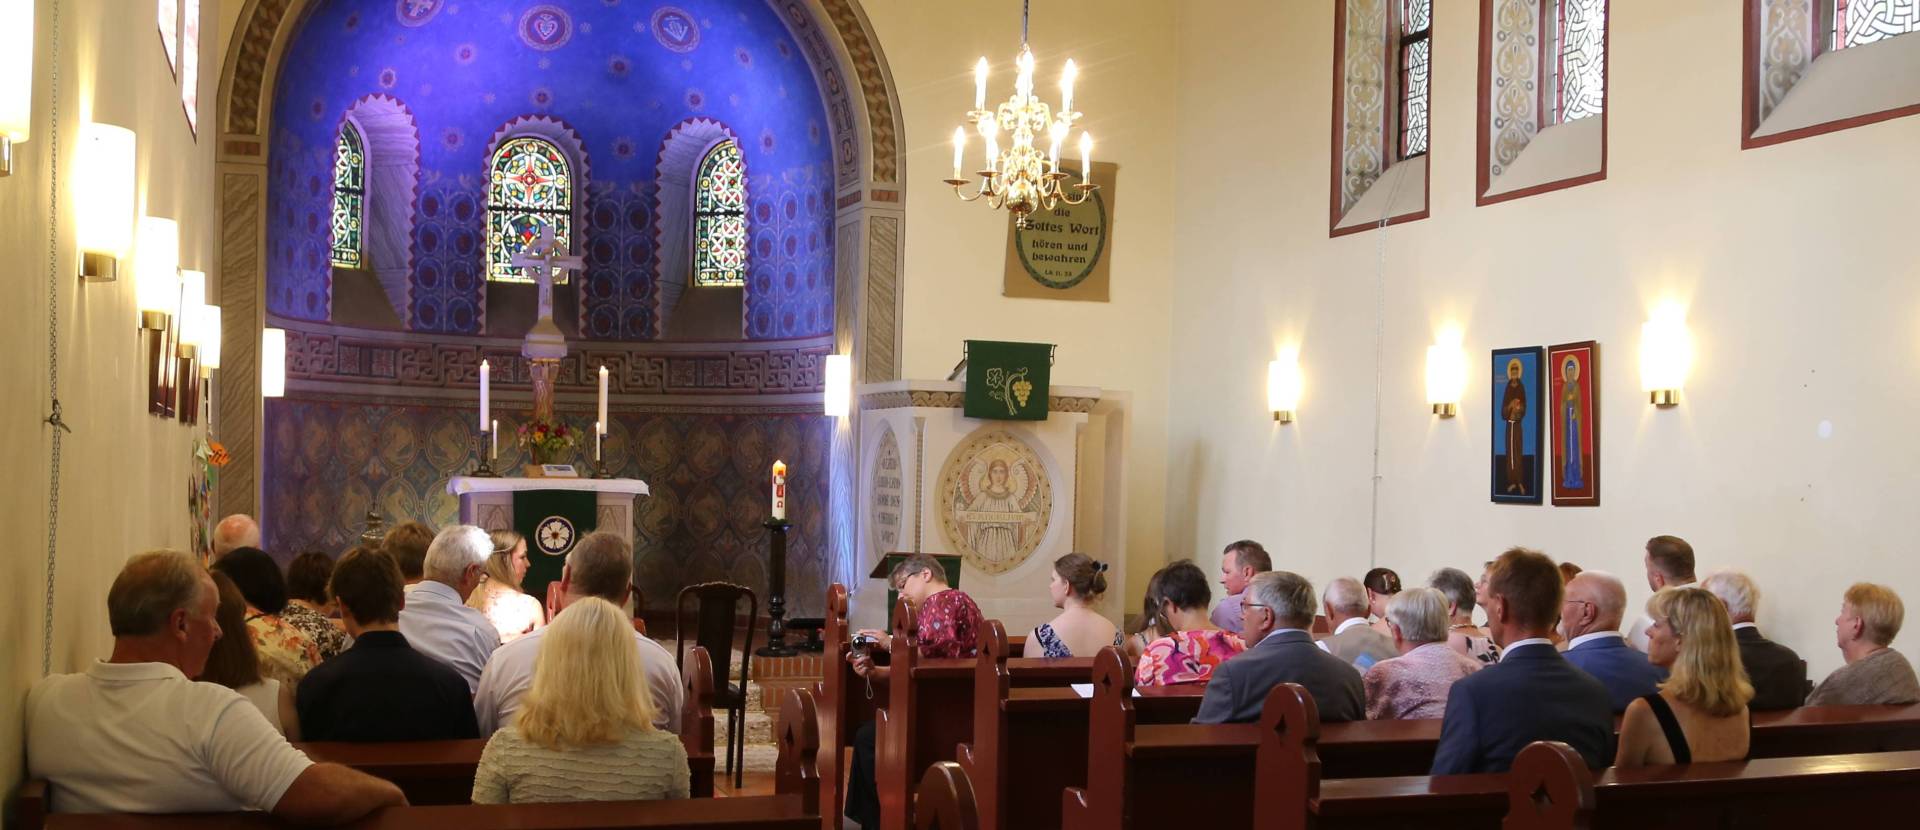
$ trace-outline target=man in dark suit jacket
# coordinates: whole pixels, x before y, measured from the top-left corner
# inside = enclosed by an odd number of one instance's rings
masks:
[[[1771,710],[1795,708],[1803,704],[1808,694],[1807,669],[1805,662],[1790,648],[1765,638],[1754,623],[1754,614],[1759,600],[1759,590],[1751,578],[1739,571],[1721,571],[1708,576],[1701,585],[1726,603],[1743,665],[1754,688],[1755,696],[1748,704],[1751,710]]]
[[[1619,579],[1603,572],[1586,570],[1565,585],[1565,599],[1561,606],[1560,631],[1569,643],[1563,657],[1597,679],[1607,688],[1614,713],[1624,712],[1631,700],[1655,693],[1668,674],[1665,670],[1651,664],[1646,654],[1628,646],[1620,631],[1626,604],[1626,590]]]
[[[1507,771],[1521,749],[1535,740],[1563,741],[1579,752],[1590,767],[1601,768],[1612,763],[1613,721],[1606,687],[1562,657],[1547,637],[1555,622],[1562,593],[1557,567],[1548,556],[1518,547],[1501,555],[1488,572],[1486,608],[1490,633],[1503,650],[1501,661],[1455,682],[1450,689],[1432,775]]]
[[[1213,672],[1194,723],[1257,722],[1268,694],[1277,685],[1288,682],[1300,684],[1312,694],[1321,722],[1359,721],[1365,717],[1362,675],[1350,664],[1316,647],[1309,630],[1315,611],[1314,590],[1307,579],[1291,572],[1271,571],[1253,577],[1241,605],[1243,636],[1252,645],[1248,650],[1220,664]]]

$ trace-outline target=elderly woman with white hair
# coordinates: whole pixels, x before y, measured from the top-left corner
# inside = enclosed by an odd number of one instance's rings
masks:
[[[572,602],[553,622],[537,655],[532,685],[511,724],[492,735],[477,765],[471,799],[475,804],[647,800],[690,797],[690,770],[685,748],[676,735],[653,726],[654,709],[640,652],[634,648],[632,625],[621,609],[596,596]]]
[[[1393,719],[1442,718],[1452,683],[1480,669],[1481,662],[1449,648],[1449,600],[1434,588],[1411,588],[1394,595],[1388,603],[1385,616],[1400,656],[1379,662],[1365,673],[1364,685],[1368,719]]]

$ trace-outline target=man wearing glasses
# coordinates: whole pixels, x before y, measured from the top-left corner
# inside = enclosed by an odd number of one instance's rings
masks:
[[[1285,571],[1271,571],[1253,576],[1241,605],[1242,635],[1252,645],[1248,650],[1220,664],[1213,672],[1194,723],[1238,723],[1258,721],[1267,694],[1277,685],[1288,682],[1301,684],[1313,695],[1322,723],[1364,719],[1364,690],[1361,675],[1351,665],[1317,647],[1308,631],[1315,613],[1316,601],[1312,584],[1303,576]]]
[[[1617,578],[1604,572],[1584,571],[1567,584],[1561,611],[1560,633],[1569,641],[1564,658],[1601,682],[1607,688],[1613,712],[1623,712],[1632,700],[1656,692],[1659,683],[1666,679],[1667,671],[1651,664],[1645,654],[1628,646],[1620,630],[1627,600],[1623,583]]]

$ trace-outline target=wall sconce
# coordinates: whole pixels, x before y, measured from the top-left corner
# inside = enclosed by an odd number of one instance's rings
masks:
[[[1282,424],[1293,423],[1303,385],[1303,381],[1296,350],[1288,349],[1283,352],[1280,358],[1270,362],[1268,369],[1268,402],[1275,421]]]
[[[140,221],[136,263],[135,284],[141,331],[147,354],[150,413],[166,416],[174,414],[173,386],[174,364],[170,357],[174,352],[174,317],[181,304],[181,285],[178,265],[179,243],[178,225],[174,220],[155,217],[142,217]]]
[[[13,144],[26,142],[30,136],[32,112],[35,0],[4,0],[0,5],[0,19],[6,22],[0,29],[0,82],[0,126],[0,176],[10,175],[13,163]]]
[[[1640,367],[1643,389],[1648,392],[1652,405],[1670,407],[1678,405],[1680,392],[1690,371],[1693,355],[1691,337],[1685,321],[1684,308],[1677,305],[1667,305],[1657,310],[1643,326],[1640,348]]]
[[[260,389],[262,397],[283,397],[285,389],[286,351],[286,331],[281,329],[268,328],[263,330],[262,348],[260,358],[262,371]]]
[[[202,377],[211,377],[211,371],[220,368],[222,315],[220,306],[203,304],[200,309],[199,336],[199,363]]]
[[[823,408],[826,415],[837,418],[845,417],[849,414],[851,393],[851,374],[850,359],[847,355],[831,354],[824,357],[824,387]]]
[[[1448,343],[1436,343],[1428,347],[1426,359],[1426,387],[1432,413],[1442,418],[1450,418],[1457,415],[1459,402],[1466,378],[1466,361],[1464,353],[1456,341]]]
[[[79,271],[82,278],[91,281],[109,281],[117,279],[118,261],[125,256],[133,241],[136,176],[136,136],[131,130],[110,124],[88,123],[82,125],[75,163],[76,232],[81,258]]]

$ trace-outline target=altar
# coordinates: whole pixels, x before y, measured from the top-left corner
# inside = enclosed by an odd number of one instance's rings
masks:
[[[869,384],[858,388],[860,450],[858,544],[864,574],[890,552],[924,552],[960,555],[963,588],[987,616],[1004,622],[1010,634],[1019,634],[1057,614],[1050,601],[1048,585],[1053,560],[1069,552],[1081,552],[1107,564],[1108,591],[1096,608],[1116,620],[1133,608],[1126,600],[1125,491],[1129,395],[1090,387],[1051,386],[1045,420],[997,420],[970,418],[963,413],[964,389],[960,381],[905,381]],[[879,580],[863,580],[852,597],[851,617],[862,627],[883,627],[887,589]]]
[[[455,476],[448,481],[447,492],[458,497],[460,522],[477,526],[488,531],[514,529],[514,494],[518,492],[559,490],[592,492],[596,494],[595,528],[615,532],[631,545],[633,538],[633,512],[636,497],[649,495],[647,483],[638,479],[540,478]]]

